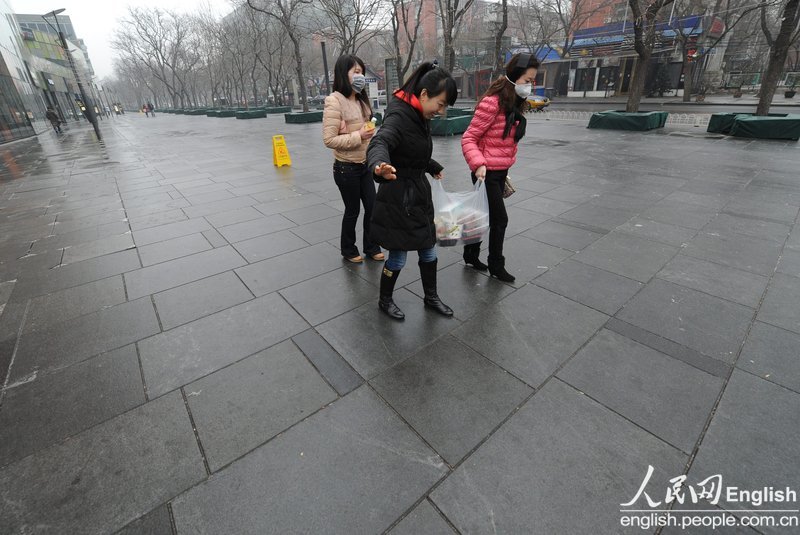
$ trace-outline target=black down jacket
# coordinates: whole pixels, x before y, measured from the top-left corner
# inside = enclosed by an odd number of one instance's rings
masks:
[[[434,176],[444,168],[431,158],[432,144],[429,123],[412,105],[396,97],[389,103],[383,124],[372,139],[367,149],[367,161],[372,170],[382,162],[388,163],[397,169],[397,180],[386,180],[379,176],[373,175],[379,185],[371,221],[371,239],[385,249],[410,251],[430,248],[436,244],[433,206],[430,185],[425,175],[426,171]]]

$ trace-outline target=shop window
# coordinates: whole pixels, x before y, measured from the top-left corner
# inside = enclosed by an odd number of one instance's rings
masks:
[[[574,90],[577,91],[590,91],[594,90],[594,85],[596,70],[595,68],[583,68],[576,71]]]
[[[616,85],[619,75],[619,68],[616,66],[609,66],[605,67],[601,67],[598,80],[597,90],[605,90],[611,86]]]

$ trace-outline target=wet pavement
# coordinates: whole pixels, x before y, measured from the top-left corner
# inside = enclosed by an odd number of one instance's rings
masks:
[[[458,250],[439,248],[439,294],[456,312],[449,320],[424,310],[413,255],[398,284],[396,300],[408,318],[398,324],[379,314],[376,304],[381,263],[344,264],[337,248],[343,206],[331,176],[332,155],[322,144],[318,125],[284,125],[281,116],[255,120],[131,114],[103,121],[103,146],[85,125],[0,147],[0,382],[0,532],[5,533],[501,533],[572,533],[657,532],[624,525],[634,517],[672,508],[674,518],[797,518],[797,501],[694,500],[685,488],[685,504],[669,499],[670,480],[685,473],[694,491],[710,476],[721,475],[721,487],[800,489],[800,193],[798,144],[713,137],[690,127],[643,133],[587,130],[584,124],[532,118],[512,175],[518,192],[508,200],[507,265],[518,281],[510,286],[464,266]],[[445,165],[447,190],[467,190],[469,181],[458,138],[436,138],[434,156]],[[293,167],[273,167],[270,135],[285,134]],[[729,533],[791,533],[798,528],[763,527],[723,529]],[[661,533],[703,533],[700,528],[665,527]]]

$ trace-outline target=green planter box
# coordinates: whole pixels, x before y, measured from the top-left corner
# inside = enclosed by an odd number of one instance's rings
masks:
[[[179,109],[177,109],[172,112],[175,114],[184,114],[185,110]]]
[[[287,113],[284,115],[286,124],[300,124],[320,122],[322,121],[323,113],[322,111],[309,111],[311,112]]]
[[[265,107],[264,109],[267,114],[279,114],[290,113],[293,109],[289,106],[281,106],[277,107]]]
[[[754,116],[754,113],[712,113],[707,130],[708,133],[719,133],[729,135],[737,116]],[[768,114],[768,117],[786,117],[788,114]]]
[[[605,111],[595,113],[591,116],[588,128],[597,129],[612,129],[621,130],[644,131],[664,127],[668,116],[668,112],[657,111],[655,112],[644,112],[632,113],[621,111]]]
[[[209,117],[218,117],[220,110],[209,110],[206,112],[206,116]]]
[[[431,134],[437,136],[444,136],[459,135],[465,132],[471,121],[472,117],[468,115],[464,116],[441,118],[437,117],[431,120]]]
[[[783,114],[775,114],[767,116],[741,115],[735,116],[730,132],[732,136],[748,138],[764,139],[787,140],[797,141],[800,137],[800,115]]]
[[[217,115],[215,116],[218,117],[235,117],[236,111],[237,110],[230,109],[226,110],[219,110]]]
[[[237,111],[235,115],[235,119],[249,119],[262,118],[266,118],[267,114],[264,110],[251,110],[249,111]]]
[[[186,110],[185,113],[187,115],[191,115],[195,116],[200,115],[206,115],[207,111],[206,109],[189,109],[191,110]]]
[[[447,110],[446,114],[448,118],[456,117],[469,116],[474,116],[474,110],[459,108],[451,108]]]
[[[731,128],[737,114],[733,113],[715,113],[711,115],[707,129],[707,132],[712,133],[716,133],[729,134]]]

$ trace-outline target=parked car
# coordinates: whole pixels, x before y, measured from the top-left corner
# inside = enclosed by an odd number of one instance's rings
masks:
[[[546,97],[537,95],[530,95],[527,100],[527,111],[531,111],[538,112],[542,111],[550,105],[550,99]]]
[[[320,94],[315,96],[314,96],[309,99],[309,104],[315,105],[319,105],[323,104],[327,95],[324,95]]]

